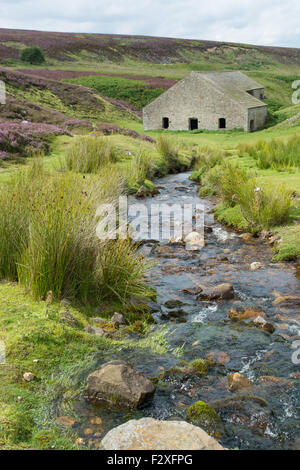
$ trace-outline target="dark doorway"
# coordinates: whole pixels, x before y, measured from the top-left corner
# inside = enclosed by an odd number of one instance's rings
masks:
[[[163,117],[162,121],[162,125],[163,129],[168,129],[169,127],[169,118],[167,117]]]
[[[252,118],[250,121],[250,131],[253,132],[254,130],[254,121]]]
[[[190,118],[189,121],[189,128],[190,130],[194,130],[198,129],[198,119],[194,118]]]
[[[226,119],[224,118],[220,118],[219,121],[219,129],[225,129],[226,127]]]

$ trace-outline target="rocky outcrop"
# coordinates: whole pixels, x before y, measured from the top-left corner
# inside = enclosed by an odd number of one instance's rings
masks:
[[[184,421],[161,421],[150,418],[143,418],[139,420],[132,420],[111,430],[103,439],[101,444],[104,450],[225,450],[217,441],[217,440],[210,436],[202,429]]]
[[[124,407],[137,408],[154,394],[155,388],[151,381],[146,378],[141,374],[137,372],[127,362],[115,360],[105,364],[99,369],[89,375],[85,392],[86,399],[93,401],[103,401],[108,402],[114,405]]]
[[[198,300],[227,300],[232,299],[236,296],[235,295],[233,287],[230,283],[223,283],[213,287],[208,287],[200,286],[202,287],[202,291],[198,294],[197,299]]]

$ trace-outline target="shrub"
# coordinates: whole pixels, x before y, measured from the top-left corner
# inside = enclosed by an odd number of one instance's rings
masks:
[[[20,60],[31,64],[37,65],[41,64],[45,62],[45,58],[43,52],[39,47],[35,46],[31,46],[23,49],[20,54]]]
[[[88,136],[81,136],[75,138],[73,142],[69,146],[66,151],[65,157],[61,164],[61,169],[66,169],[80,173],[96,173],[107,164],[116,162],[118,159],[117,153],[114,147],[111,143],[108,138],[104,137]]]

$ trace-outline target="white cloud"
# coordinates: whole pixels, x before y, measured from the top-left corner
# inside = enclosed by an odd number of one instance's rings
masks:
[[[300,5],[298,0],[245,0],[215,0],[211,2],[202,2],[198,0],[128,0],[116,0],[112,1],[102,0],[75,0],[69,2],[58,0],[0,0],[0,27],[9,28],[32,29],[54,31],[152,35],[171,37],[181,37],[195,39],[206,39],[245,43],[298,47],[300,43]]]

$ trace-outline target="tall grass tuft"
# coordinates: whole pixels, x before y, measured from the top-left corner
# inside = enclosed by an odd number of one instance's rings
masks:
[[[238,206],[240,211],[248,226],[253,231],[258,231],[286,223],[290,220],[292,207],[291,206],[291,193],[284,186],[276,187],[269,186],[262,184],[262,179],[256,177],[242,168],[228,164],[224,164],[221,178],[219,183],[220,193],[225,206],[230,207]]]
[[[138,297],[151,295],[151,291],[144,281],[144,272],[149,267],[149,263],[142,256],[138,255],[136,246],[131,243],[128,239],[123,240],[118,239],[107,241],[101,246],[97,260],[97,272],[98,289],[101,299],[114,298],[121,301],[125,301],[132,296]]]
[[[72,173],[48,174],[42,170],[39,163],[33,162],[33,167],[16,172],[9,184],[0,187],[0,278],[17,281],[31,291],[35,298],[45,298],[48,292],[52,291],[54,298],[68,297],[84,302],[99,301],[110,296],[126,301],[126,297],[132,295],[148,296],[148,290],[144,283],[144,271],[147,267],[147,262],[136,253],[136,249],[129,242],[115,241],[101,241],[97,238],[96,231],[97,220],[95,216],[98,205],[103,202],[115,202],[122,189],[122,181],[116,176],[113,189],[110,181],[105,174],[87,177]]]
[[[182,167],[180,160],[178,148],[170,138],[166,136],[160,136],[158,137],[156,146],[159,153],[165,160],[167,163],[168,167],[170,171],[179,171]]]
[[[126,179],[126,184],[129,191],[133,190],[135,191],[143,184],[146,179],[151,179],[154,174],[154,169],[151,157],[148,153],[143,151],[139,151],[133,156],[129,164],[125,169],[125,173],[124,175]]]
[[[240,145],[239,149],[241,153],[247,153],[255,159],[259,168],[263,169],[267,169],[271,168],[277,170],[282,170],[300,167],[300,136],[295,135],[285,140],[273,139],[269,141],[260,141],[254,144]]]
[[[118,160],[118,156],[116,150],[108,138],[104,137],[88,136],[81,136],[74,139],[74,140],[67,149],[64,160],[60,163],[60,169],[62,170],[66,169],[72,171],[80,173],[96,173],[108,164],[114,163]]]

